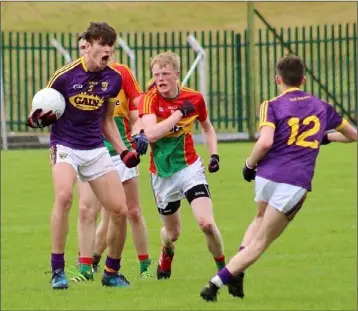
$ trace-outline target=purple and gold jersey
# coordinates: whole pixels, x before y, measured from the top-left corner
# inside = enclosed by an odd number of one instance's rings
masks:
[[[116,102],[116,98],[121,89],[122,82],[122,78],[120,73],[108,66],[100,72],[89,72],[85,65],[83,56],[58,70],[52,75],[47,86],[58,90],[66,98],[66,108],[63,115],[51,128],[51,137],[50,135],[51,146],[58,144],[75,149],[84,150],[88,150],[98,148],[104,146],[102,131],[102,120],[108,103]]]
[[[276,182],[285,183],[311,190],[311,183],[313,178],[316,160],[319,150],[321,141],[326,131],[343,127],[347,124],[331,105],[297,88],[290,88],[275,98],[271,100],[263,102],[260,108],[260,123],[259,127],[265,126],[269,126],[275,129],[273,146],[258,164],[256,175]]]

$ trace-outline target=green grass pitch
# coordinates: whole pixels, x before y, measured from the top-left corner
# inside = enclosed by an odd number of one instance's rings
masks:
[[[1,310],[352,310],[356,310],[357,274],[357,234],[356,230],[357,206],[357,158],[356,145],[332,144],[322,147],[313,184],[313,189],[300,212],[284,234],[261,258],[258,262],[247,271],[245,283],[246,296],[244,300],[234,299],[223,289],[216,304],[209,304],[201,300],[198,293],[215,272],[215,264],[205,247],[204,238],[194,221],[187,203],[183,201],[181,210],[183,223],[181,237],[177,245],[171,280],[140,280],[137,260],[130,234],[127,241],[123,257],[122,271],[132,283],[131,288],[121,289],[103,288],[100,283],[100,275],[96,275],[94,283],[74,284],[66,291],[53,291],[49,282],[51,275],[44,272],[50,270],[50,249],[49,220],[52,207],[53,193],[48,155],[46,150],[27,150],[2,152],[1,171],[1,246]],[[219,172],[208,176],[215,210],[216,220],[224,239],[226,254],[228,259],[235,253],[247,226],[255,213],[253,198],[253,183],[245,183],[241,176],[242,163],[252,147],[251,143],[220,144],[221,168]],[[148,159],[144,159],[141,164],[141,201],[149,232],[149,248],[155,269],[160,249],[159,229],[160,223],[149,184]],[[71,222],[66,251],[67,267],[74,264],[77,252],[76,223],[78,207],[76,194],[70,217]],[[208,154],[202,145],[197,147],[207,164]]]

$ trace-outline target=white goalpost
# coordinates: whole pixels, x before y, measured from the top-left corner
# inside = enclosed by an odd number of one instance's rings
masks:
[[[135,54],[133,51],[123,39],[119,36],[117,36],[118,45],[123,49],[130,59],[130,67],[132,71],[135,78],[136,78],[136,61],[135,63],[136,58]]]
[[[187,39],[188,42],[192,48],[197,54],[197,56],[195,60],[184,78],[182,82],[182,86],[185,86],[188,81],[190,77],[193,73],[197,66],[199,66],[200,91],[202,94],[204,98],[205,103],[207,104],[207,89],[206,70],[207,72],[206,63],[206,56],[205,51],[193,35],[189,35]]]
[[[200,91],[204,98],[206,105],[208,105],[207,82],[207,71],[206,54],[204,49],[199,43],[193,35],[188,35],[187,40],[192,48],[197,54],[197,56],[182,82],[182,86],[185,86],[191,76],[197,67],[199,68],[199,75]],[[234,133],[217,133],[218,141],[229,141],[246,140],[249,138],[248,133],[242,132],[238,132]],[[201,135],[194,135],[196,143],[202,143],[203,141]]]
[[[60,43],[54,38],[52,38],[51,41],[51,43],[57,50],[65,59],[66,63],[68,63],[72,61],[72,59],[68,51],[64,49],[64,48],[61,43]]]

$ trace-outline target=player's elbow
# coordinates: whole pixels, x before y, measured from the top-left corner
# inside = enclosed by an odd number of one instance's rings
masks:
[[[356,142],[357,140],[357,131],[352,131],[348,136],[347,138],[349,142]]]
[[[257,143],[260,147],[262,150],[267,151],[272,147],[273,143],[273,139],[259,139]]]
[[[357,129],[354,127],[350,125],[348,125],[348,126],[341,130],[341,134],[346,137],[346,142],[350,143],[352,142],[356,142],[357,140]]]
[[[267,151],[272,147],[274,139],[274,133],[275,129],[269,126],[263,126],[260,131],[260,135],[257,143],[261,148],[263,151]]]

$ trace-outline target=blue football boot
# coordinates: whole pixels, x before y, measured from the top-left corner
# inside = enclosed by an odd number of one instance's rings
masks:
[[[64,269],[57,269],[52,272],[52,288],[55,289],[67,289],[69,285],[68,286],[68,281],[64,271]]]
[[[116,274],[112,273],[110,274],[106,272],[104,272],[102,279],[102,284],[103,286],[112,287],[128,287],[130,284],[123,274],[117,273]]]

